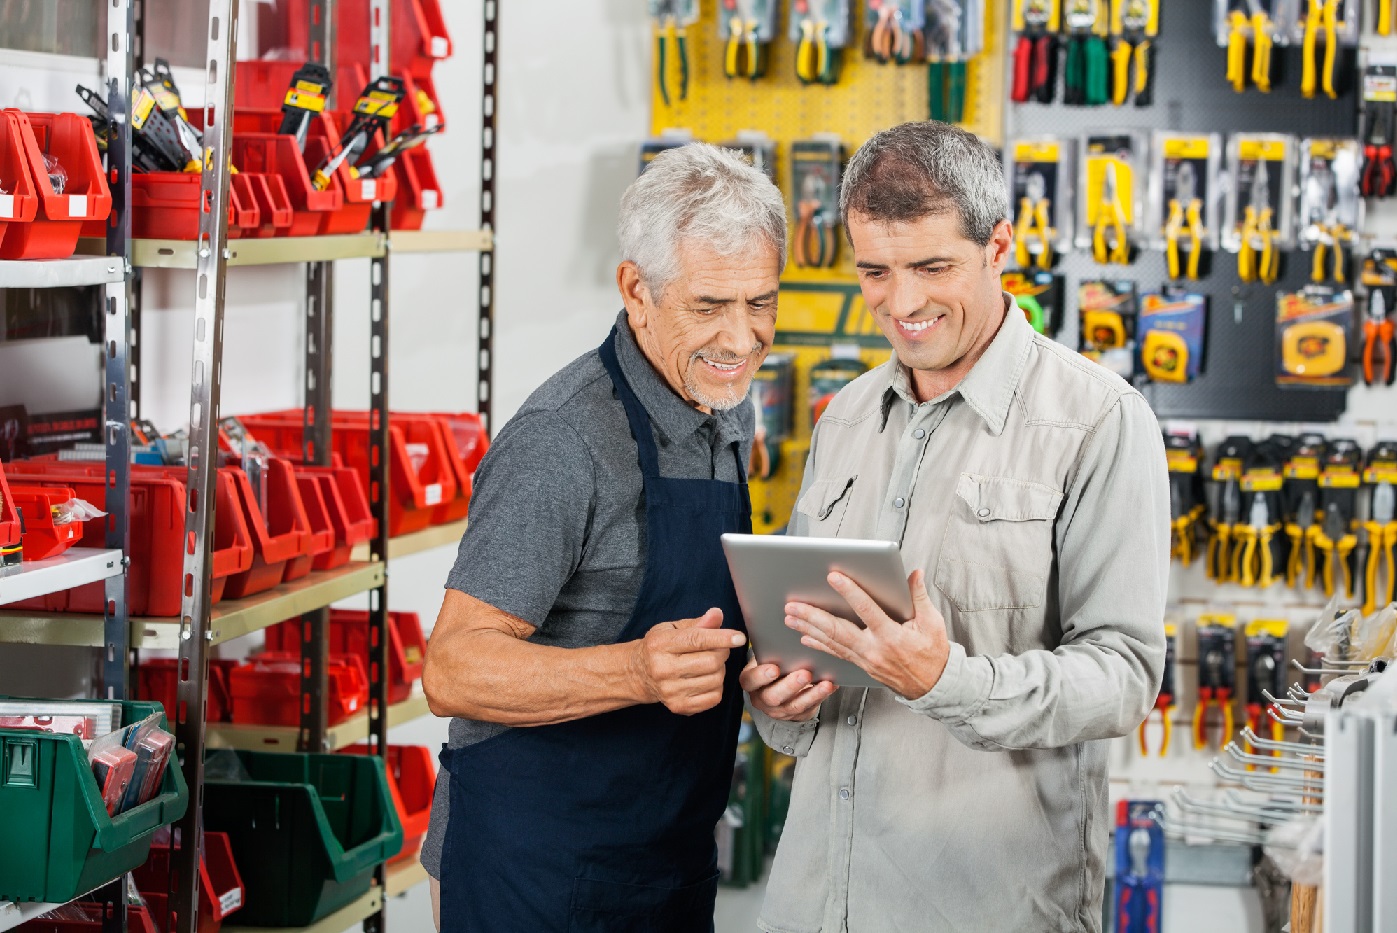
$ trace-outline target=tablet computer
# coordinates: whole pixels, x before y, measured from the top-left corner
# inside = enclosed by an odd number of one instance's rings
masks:
[[[827,583],[827,575],[836,569],[858,583],[895,621],[903,622],[915,615],[898,544],[889,541],[734,534],[722,534],[722,542],[757,662],[778,664],[784,674],[801,669],[810,671],[816,680],[830,680],[841,686],[880,686],[868,674],[853,664],[801,644],[801,634],[785,626],[785,604],[793,600],[816,606],[862,627],[863,623],[844,599]]]

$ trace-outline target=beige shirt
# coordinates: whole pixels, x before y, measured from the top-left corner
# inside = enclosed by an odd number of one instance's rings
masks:
[[[882,933],[1038,933],[1100,930],[1108,830],[1107,739],[1131,733],[1151,708],[1162,677],[1169,532],[1167,473],[1159,425],[1141,395],[1112,373],[1040,335],[1010,305],[1005,324],[957,389],[919,405],[896,358],[842,389],[818,424],[789,534],[898,540],[907,568],[923,567],[953,644],[944,674],[928,695],[908,701],[885,689],[842,689],[823,705],[817,721],[797,725],[756,716],[764,740],[774,749],[798,756],[791,807],[774,865],[759,926],[770,933]]]

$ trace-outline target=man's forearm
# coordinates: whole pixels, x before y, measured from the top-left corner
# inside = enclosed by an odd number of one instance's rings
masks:
[[[539,726],[579,719],[650,701],[636,670],[636,643],[569,649],[536,645],[494,629],[474,629],[451,633],[446,644],[432,645],[422,681],[434,716],[454,716],[512,726]]]

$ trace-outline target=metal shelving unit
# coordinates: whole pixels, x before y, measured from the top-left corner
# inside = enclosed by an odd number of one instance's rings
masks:
[[[243,750],[289,752],[297,751],[300,730],[296,727],[242,725],[221,723],[208,726],[207,743],[208,748],[227,748]],[[337,725],[325,728],[322,750],[336,751],[367,740],[368,732],[368,713],[364,712]],[[406,700],[389,706],[387,716],[389,729],[429,715],[426,697],[418,689]]]
[[[390,561],[395,558],[406,557],[426,551],[455,544],[459,542],[466,529],[467,520],[447,524],[432,526],[421,531],[389,539],[387,556]],[[369,560],[369,546],[365,544],[357,547],[353,553],[353,560]]]
[[[0,576],[0,605],[51,594],[123,574],[122,552],[118,549],[99,549],[74,547],[56,557],[40,561],[23,562],[11,571]]]

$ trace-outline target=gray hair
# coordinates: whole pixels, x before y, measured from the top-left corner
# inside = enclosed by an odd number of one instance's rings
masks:
[[[784,201],[779,190],[764,173],[750,165],[739,152],[701,143],[693,143],[661,152],[625,192],[620,203],[618,230],[622,260],[634,262],[656,301],[679,274],[679,247],[681,240],[702,244],[727,257],[750,249],[755,238],[766,241],[777,250],[780,270],[785,268],[787,249],[787,223]]]
[[[958,218],[962,235],[978,245],[987,245],[997,224],[1009,217],[1008,195],[998,152],[974,135],[947,123],[930,122],[907,123],[879,132],[860,147],[844,173],[840,199],[841,216],[846,224],[851,212],[882,223],[903,223],[954,211]]]

